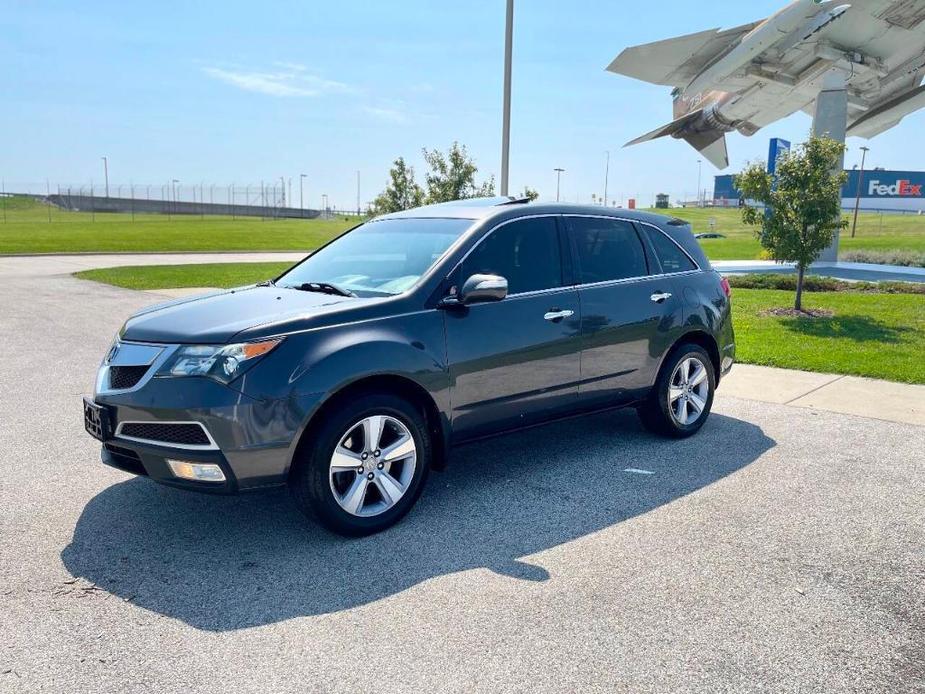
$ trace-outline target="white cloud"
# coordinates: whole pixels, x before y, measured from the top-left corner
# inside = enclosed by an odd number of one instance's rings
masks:
[[[401,105],[379,105],[375,106],[367,105],[363,107],[364,112],[381,120],[388,121],[394,123],[403,124],[408,122],[408,117]]]
[[[203,67],[203,72],[211,77],[246,91],[279,97],[311,97],[329,93],[347,93],[355,90],[343,83],[325,79],[309,73],[305,66],[291,63],[275,63],[276,70],[269,71],[260,71],[211,67]]]

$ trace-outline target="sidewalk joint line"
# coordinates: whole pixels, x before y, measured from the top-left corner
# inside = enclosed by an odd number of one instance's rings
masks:
[[[812,394],[842,379],[846,378],[847,374],[845,374],[836,377],[832,380],[822,384],[782,404],[788,405]]]

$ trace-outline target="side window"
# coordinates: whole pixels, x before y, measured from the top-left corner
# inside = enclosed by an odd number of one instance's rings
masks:
[[[641,229],[648,237],[658,257],[664,273],[682,272],[696,270],[696,266],[684,252],[671,240],[663,233],[649,226],[641,225]]]
[[[510,294],[542,290],[562,286],[562,268],[557,226],[554,217],[541,217],[511,222],[495,230],[476,247],[463,264],[461,281],[476,273],[500,274],[508,280]]]
[[[644,276],[648,275],[647,263],[644,248],[632,224],[616,219],[572,217],[567,220],[577,253],[579,279],[581,284],[586,284]]]

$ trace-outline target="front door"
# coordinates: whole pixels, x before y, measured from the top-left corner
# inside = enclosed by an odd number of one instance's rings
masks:
[[[459,283],[475,273],[488,273],[506,277],[509,287],[508,297],[498,302],[483,303],[445,311],[448,361],[450,373],[454,432],[463,439],[549,418],[576,405],[580,373],[580,309],[577,289],[564,284],[562,244],[556,217],[548,216],[511,221],[495,229],[472,251],[459,270]]]

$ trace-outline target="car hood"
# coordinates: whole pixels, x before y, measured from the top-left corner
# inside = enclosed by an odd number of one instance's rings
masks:
[[[253,286],[229,290],[157,305],[136,313],[125,323],[121,339],[140,342],[221,344],[226,343],[240,333],[246,332],[242,339],[252,339],[260,335],[276,334],[307,325],[314,318],[346,308],[377,302],[382,300],[346,297],[268,286]]]

